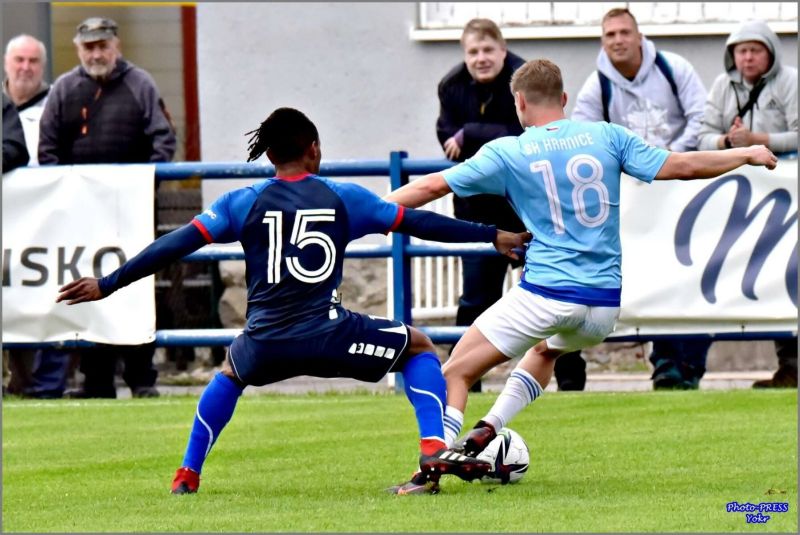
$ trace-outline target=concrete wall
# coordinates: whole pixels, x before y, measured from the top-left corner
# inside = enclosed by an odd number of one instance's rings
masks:
[[[324,159],[367,158],[386,158],[391,150],[406,149],[412,158],[438,158],[443,156],[434,132],[438,108],[436,88],[441,77],[462,58],[459,42],[416,42],[408,37],[417,15],[415,3],[198,3],[198,54],[202,153],[206,161],[244,160],[247,142],[242,133],[254,129],[275,107],[292,106],[302,110],[319,126]],[[527,59],[546,57],[561,65],[567,93],[573,98],[589,74],[594,70],[600,39],[510,40],[509,49]],[[693,63],[708,89],[722,69],[723,48],[726,35],[702,37],[654,38],[657,47],[681,54]],[[797,34],[781,36],[785,63],[797,66]]]

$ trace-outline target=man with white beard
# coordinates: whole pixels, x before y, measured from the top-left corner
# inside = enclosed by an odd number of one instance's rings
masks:
[[[73,40],[81,64],[59,77],[53,85],[40,123],[39,164],[147,163],[171,161],[175,153],[176,138],[154,80],[149,73],[125,60],[121,55],[117,24],[112,19],[93,17],[81,23]],[[131,346],[98,344],[92,348],[80,350],[80,370],[86,376],[82,388],[65,392],[65,396],[80,398],[116,398],[114,381],[117,358],[122,357],[125,363],[123,378],[135,397],[153,397],[159,394],[155,386],[157,372],[153,365],[154,344]]]
[[[149,73],[122,58],[117,24],[113,20],[94,17],[81,23],[73,40],[81,64],[58,78],[53,85],[41,122],[39,149],[40,164],[127,163],[167,162],[174,156],[176,144],[175,135],[164,111],[163,104],[154,80]]]

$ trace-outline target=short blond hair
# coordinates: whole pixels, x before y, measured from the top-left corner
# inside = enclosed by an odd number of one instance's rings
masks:
[[[563,91],[563,80],[560,69],[556,64],[546,59],[535,59],[527,62],[514,72],[511,81],[511,89],[514,93],[521,92],[527,103],[560,104]]]
[[[500,29],[495,22],[489,19],[481,18],[474,18],[467,22],[463,30],[460,42],[463,47],[467,35],[474,34],[480,39],[488,37],[496,41],[505,47],[506,43]]]

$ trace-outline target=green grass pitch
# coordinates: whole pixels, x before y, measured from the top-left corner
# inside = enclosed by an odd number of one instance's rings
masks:
[[[532,452],[532,465],[521,483],[504,486],[465,482],[444,476],[440,495],[391,496],[383,489],[408,477],[416,465],[417,449],[414,414],[402,394],[276,395],[244,396],[206,463],[198,495],[170,496],[171,477],[180,463],[197,402],[196,396],[135,400],[51,401],[4,400],[3,407],[3,531],[26,532],[715,532],[797,532],[797,391],[727,391],[547,394],[522,413],[510,425],[526,439]],[[726,504],[788,502],[789,512],[771,514],[766,524],[746,524],[745,513],[726,512]],[[495,395],[473,393],[465,420],[469,426],[490,407]]]

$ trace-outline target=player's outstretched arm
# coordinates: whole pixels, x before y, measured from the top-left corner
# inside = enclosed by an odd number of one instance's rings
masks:
[[[450,243],[468,243],[477,242],[492,243],[500,253],[514,259],[518,259],[518,252],[514,250],[522,249],[532,236],[529,232],[515,233],[499,230],[493,226],[459,220],[426,210],[406,209],[400,208],[402,212],[402,218],[394,230],[409,235],[428,240]]]
[[[777,158],[768,148],[762,145],[752,145],[754,146],[721,150],[703,151],[679,153],[671,152],[655,178],[660,179],[684,179],[713,178],[746,164],[757,166],[765,166],[769,169],[774,169],[777,164]]]
[[[416,208],[450,193],[452,191],[441,173],[431,173],[413,181],[406,185],[390,193],[382,199],[386,201],[395,203],[412,208]]]
[[[69,305],[102,299],[110,295],[115,291],[140,279],[153,274],[175,261],[195,251],[204,245],[206,241],[200,230],[192,224],[188,224],[155,240],[138,254],[126,262],[116,270],[107,276],[100,279],[85,277],[71,282],[61,287],[55,302],[67,301]]]

